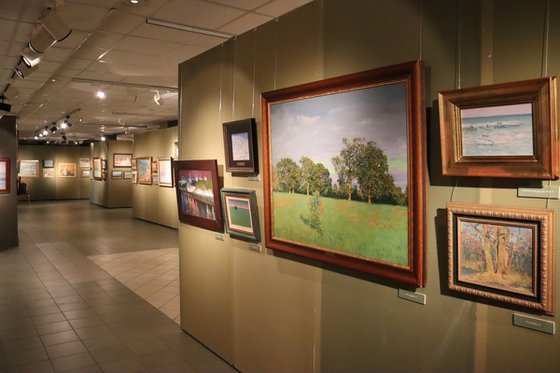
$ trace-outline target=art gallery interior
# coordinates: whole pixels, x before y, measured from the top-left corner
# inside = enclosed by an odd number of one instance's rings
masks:
[[[7,158],[7,184],[0,196],[0,372],[508,372],[558,372],[560,368],[560,338],[557,332],[560,272],[553,262],[557,246],[559,176],[520,176],[515,165],[508,178],[480,162],[468,165],[481,174],[446,175],[441,141],[466,135],[441,136],[439,93],[497,84],[553,77],[560,74],[560,3],[552,0],[289,0],[139,0],[138,8],[123,0],[0,1],[0,68],[0,90],[4,111],[0,111],[0,161]],[[404,111],[407,123],[418,121],[420,132],[406,132],[405,142],[419,150],[415,171],[405,167],[404,176],[418,178],[409,192],[407,224],[417,227],[415,246],[406,248],[409,258],[418,253],[420,282],[402,281],[396,275],[406,267],[327,250],[317,243],[279,245],[270,232],[275,223],[273,185],[279,176],[272,164],[275,115],[270,102],[282,100],[305,85],[369,70],[382,71],[388,85],[395,82],[391,67],[421,60],[423,94],[408,86],[404,101],[421,94],[418,108]],[[450,263],[462,237],[448,221],[447,203],[460,220],[461,206],[499,206],[478,209],[481,219],[502,219],[500,224],[525,227],[534,237],[529,277],[537,302],[525,293],[508,299],[508,289],[475,283],[465,292],[449,286],[463,275]],[[254,193],[259,239],[180,220],[183,209],[176,184],[167,187],[162,168],[143,181],[139,165],[156,168],[167,159],[178,161],[216,160],[218,187]],[[230,172],[223,123],[255,118],[256,173]],[[534,147],[539,156],[551,155],[549,167],[558,172],[558,96],[541,89],[535,95],[551,99],[534,109]],[[72,32],[56,38],[54,30],[42,35],[44,11],[51,6]],[[22,57],[46,36],[51,38],[38,65],[26,65]],[[322,133],[302,139],[289,139],[312,150],[329,135]],[[37,176],[23,176],[29,195],[18,195],[18,172],[33,172],[33,161],[37,161]],[[492,107],[518,101],[491,101],[501,93],[497,88],[485,97]],[[469,109],[488,105],[462,95]],[[59,164],[71,165],[72,178],[61,172]],[[300,126],[312,123],[312,116],[301,119]],[[18,65],[24,78],[13,75]],[[104,89],[106,100],[94,96]],[[291,220],[306,222],[303,214]],[[350,123],[354,113],[343,114]]]

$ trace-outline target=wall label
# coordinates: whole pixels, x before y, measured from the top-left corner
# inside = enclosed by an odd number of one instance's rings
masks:
[[[426,295],[421,293],[408,291],[403,289],[398,289],[398,297],[402,299],[408,300],[419,304],[425,305],[426,303]]]
[[[551,187],[535,188],[518,188],[518,197],[529,197],[533,198],[554,199],[559,199],[559,194],[560,187],[556,186]]]
[[[513,316],[513,325],[553,335],[555,334],[555,322],[544,320],[537,318],[525,315],[514,313]]]

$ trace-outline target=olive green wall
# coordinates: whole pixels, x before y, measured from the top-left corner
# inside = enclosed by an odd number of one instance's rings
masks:
[[[0,158],[8,158],[10,162],[10,189],[9,193],[0,193],[0,228],[0,250],[2,250],[17,246],[19,242],[18,233],[17,203],[16,188],[17,172],[16,168],[17,152],[16,125],[16,117],[13,115],[0,115]]]
[[[31,200],[54,200],[77,199],[85,199],[89,198],[90,179],[80,177],[79,158],[90,158],[90,148],[83,146],[65,146],[43,145],[20,145],[18,149],[19,150],[18,159],[23,160],[39,160],[39,177],[32,178],[28,177],[22,178],[22,181],[28,184],[28,190],[30,194]],[[76,177],[58,177],[58,165],[61,163],[76,163]],[[54,160],[54,167],[55,177],[43,177],[43,160],[50,159]]]
[[[175,188],[161,187],[158,185],[152,185],[134,184],[132,190],[132,197],[133,217],[174,228],[178,228],[178,218]],[[152,160],[156,161],[160,158],[176,158],[176,144],[178,140],[178,126],[140,134],[134,135],[134,157],[152,157]]]
[[[181,326],[243,372],[552,372],[560,370],[560,338],[512,326],[512,310],[478,303],[445,293],[447,248],[445,202],[495,203],[508,205],[558,208],[558,202],[516,197],[516,188],[527,182],[469,178],[445,178],[441,174],[437,105],[438,91],[558,74],[560,69],[560,3],[550,1],[550,32],[545,34],[546,0],[496,0],[492,1],[418,0],[317,0],[180,65],[180,159],[217,159],[224,187],[256,189],[261,227],[263,227],[263,183],[225,173],[221,123],[255,116],[258,126],[260,170],[262,166],[260,92],[422,58],[426,66],[426,82],[429,179],[426,216],[428,284],[418,291],[428,296],[426,306],[398,299],[396,288],[374,279],[323,267],[314,263],[278,255],[266,248],[262,254],[250,250],[247,243],[225,235],[223,242],[212,232],[183,224],[179,224],[181,284]],[[548,55],[543,52],[543,35],[549,35]],[[541,318],[556,321],[554,316]],[[555,283],[560,282],[557,269]]]
[[[104,180],[91,180],[90,195],[90,202],[94,204],[109,208],[120,208],[132,206],[132,186],[131,179],[113,179],[110,172],[114,170],[125,171],[130,171],[132,168],[113,168],[113,153],[133,153],[133,143],[129,141],[108,140],[103,142],[98,142],[91,145],[91,158],[98,157],[106,160],[107,167]]]

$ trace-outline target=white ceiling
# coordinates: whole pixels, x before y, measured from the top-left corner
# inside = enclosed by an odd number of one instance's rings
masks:
[[[146,19],[151,18],[234,35],[241,34],[313,0],[142,0],[140,5],[132,6],[128,0],[0,0],[0,95],[7,87],[16,88],[18,95],[5,102],[12,105],[11,113],[16,114],[20,139],[31,139],[42,129],[70,115],[71,128],[64,130],[68,140],[97,139],[102,133],[115,134],[140,132],[155,128],[178,117],[178,101],[176,88],[178,84],[178,64],[224,42],[227,39],[147,24]],[[44,11],[49,7],[54,8],[72,30],[69,37],[54,45],[43,54],[37,70],[24,79],[15,76],[13,72]],[[75,78],[112,82],[131,83],[137,86],[127,86],[104,83],[76,82]],[[157,90],[162,97],[163,105],[157,106],[152,99]],[[108,97],[100,101],[94,94],[102,88]],[[61,130],[47,136],[52,141],[61,139]]]

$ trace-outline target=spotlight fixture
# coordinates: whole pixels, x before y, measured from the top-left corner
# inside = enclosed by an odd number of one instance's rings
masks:
[[[36,65],[40,62],[40,54],[37,52],[28,47],[27,46],[22,53],[22,57],[23,61],[28,67],[32,67]]]
[[[38,140],[39,138],[36,134],[34,137],[35,140]]]
[[[101,100],[104,100],[106,97],[106,95],[104,91],[100,90],[98,90],[96,94],[96,97]]]
[[[44,53],[57,41],[48,31],[48,30],[43,27],[39,27],[36,33],[33,34],[29,42],[29,48],[38,53]]]
[[[42,132],[43,136],[47,136],[48,134],[48,127],[45,127]]]
[[[159,90],[158,89],[154,95],[153,100],[158,106],[164,105],[163,104],[163,100],[159,92]]]
[[[55,126],[52,126],[50,129],[51,132],[54,133],[59,129]]]
[[[55,40],[56,42],[60,42],[66,38],[70,35],[72,31],[66,23],[54,9],[48,9],[46,13],[39,21],[41,24]]]
[[[100,138],[101,141],[106,141],[106,138],[103,134]]]
[[[32,66],[28,66],[22,59],[19,64],[15,67],[15,72],[20,78],[24,79],[34,72],[37,68],[37,65]]]
[[[20,93],[13,85],[9,84],[5,90],[2,96],[10,101],[12,101],[18,97]]]

